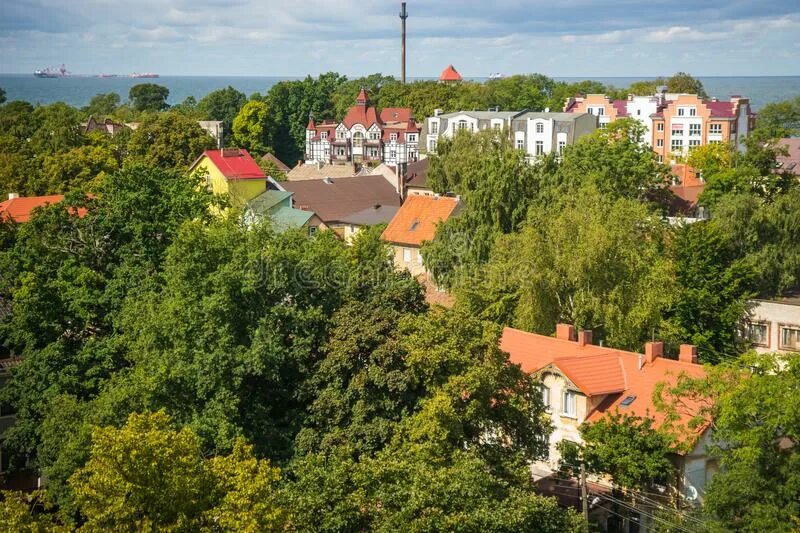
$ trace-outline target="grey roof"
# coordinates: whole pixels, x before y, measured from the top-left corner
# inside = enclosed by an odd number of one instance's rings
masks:
[[[553,112],[526,112],[518,117],[520,120],[535,119],[555,120],[564,121],[573,121],[582,116],[588,114],[586,113]]]
[[[339,221],[376,205],[395,206],[400,206],[401,200],[395,189],[383,175],[368,175],[318,180],[302,180],[281,182],[281,187],[294,193],[294,205],[299,208],[315,212],[324,222]]]
[[[394,216],[399,209],[397,205],[376,205],[340,219],[341,222],[357,225],[372,225],[384,223],[388,223]]]
[[[491,119],[502,119],[507,120],[513,118],[517,115],[525,111],[458,111],[439,115],[438,118],[450,119],[460,115],[466,115],[476,119],[482,119],[486,120]]]

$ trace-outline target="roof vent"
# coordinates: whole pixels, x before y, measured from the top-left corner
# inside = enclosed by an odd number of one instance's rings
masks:
[[[11,200],[19,198],[19,193],[13,192],[8,194],[8,199]]]
[[[635,395],[632,395],[625,397],[620,404],[621,407],[628,407],[635,401],[636,397]]]

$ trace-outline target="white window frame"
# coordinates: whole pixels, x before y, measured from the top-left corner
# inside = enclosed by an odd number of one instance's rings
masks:
[[[544,406],[546,410],[550,410],[551,406],[551,389],[545,385],[541,383],[540,388],[542,396],[542,401]]]
[[[663,132],[665,127],[663,120],[662,122],[658,122],[656,127],[656,131]]]
[[[535,141],[535,155],[540,156],[544,154],[544,142],[542,141]]]
[[[768,322],[758,321],[748,321],[746,325],[746,331],[747,337],[754,346],[769,347],[770,343],[770,326]],[[763,329],[764,333],[762,341],[756,341],[754,338],[753,332],[755,328]]]
[[[721,135],[722,133],[722,124],[720,123],[710,123],[709,126],[709,134],[713,134],[712,135],[716,134]]]
[[[439,126],[439,125],[438,121],[431,121],[430,128],[430,133],[433,134],[438,134]]]
[[[577,418],[577,395],[574,391],[568,390],[564,390],[562,393],[562,399],[561,414],[568,417],[573,418]]]
[[[411,253],[411,249],[404,246],[403,251],[403,259],[404,263],[410,263],[412,260]]]
[[[702,128],[701,124],[697,123],[699,124],[689,124],[689,130],[688,135],[691,136],[701,136]]]
[[[519,149],[524,150],[524,139],[517,139],[516,142],[516,148]]]
[[[671,151],[674,151],[683,150],[683,140],[681,139],[672,139],[671,142]]]
[[[535,132],[539,134],[544,133],[544,124],[541,122],[537,122],[535,125]]]
[[[779,339],[778,337],[779,348],[783,350],[800,351],[800,326],[788,324],[779,324]],[[785,339],[793,337],[793,343],[787,343]]]
[[[398,137],[398,134],[396,133],[390,133],[390,141],[397,141]]]

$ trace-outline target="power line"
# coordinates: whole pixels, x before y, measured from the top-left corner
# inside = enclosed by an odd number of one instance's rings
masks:
[[[594,495],[622,506],[637,513],[641,516],[644,516],[654,521],[671,526],[684,533],[693,533],[693,531],[672,523],[667,520],[645,512],[641,509],[632,506],[628,503],[613,497],[606,495],[595,493]]]

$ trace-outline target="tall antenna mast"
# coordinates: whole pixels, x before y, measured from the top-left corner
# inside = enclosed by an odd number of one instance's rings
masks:
[[[399,15],[401,22],[401,43],[402,41],[401,50],[401,82],[405,85],[406,79],[406,19],[408,18],[408,14],[406,10],[406,2],[401,2],[401,11]]]

